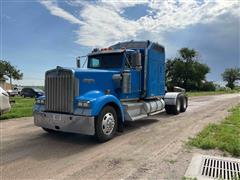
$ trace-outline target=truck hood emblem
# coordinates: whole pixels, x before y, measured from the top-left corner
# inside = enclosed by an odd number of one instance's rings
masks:
[[[84,83],[90,84],[95,83],[95,79],[90,79],[86,78],[82,80]]]

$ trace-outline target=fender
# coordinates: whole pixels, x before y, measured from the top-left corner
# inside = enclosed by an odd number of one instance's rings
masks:
[[[76,98],[76,103],[79,101],[90,101],[91,105],[91,116],[98,116],[101,111],[106,104],[110,103],[114,103],[119,109],[121,113],[121,117],[120,121],[124,122],[124,115],[123,108],[120,101],[113,95],[109,94],[104,94],[103,92],[94,90],[95,91],[90,91],[81,96]]]
[[[168,105],[176,105],[177,97],[181,94],[185,94],[182,92],[167,92],[164,97],[165,104]]]

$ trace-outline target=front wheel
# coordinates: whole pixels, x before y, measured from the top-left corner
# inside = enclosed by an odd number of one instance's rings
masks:
[[[115,109],[111,106],[107,106],[103,108],[99,116],[97,118],[96,116],[95,129],[95,135],[97,139],[101,142],[105,142],[113,138],[116,132],[118,123],[117,115]]]

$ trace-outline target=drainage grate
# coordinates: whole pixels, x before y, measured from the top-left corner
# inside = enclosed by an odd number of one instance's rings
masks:
[[[194,178],[195,177],[198,179],[215,179],[236,180],[240,180],[240,159],[228,158],[210,156],[202,155],[196,154],[198,155],[194,155],[186,173],[185,176],[188,177]]]
[[[213,178],[222,179],[239,179],[240,177],[240,163],[232,161],[224,160],[223,159],[209,158],[207,157],[203,159],[203,161],[201,171],[201,175]]]

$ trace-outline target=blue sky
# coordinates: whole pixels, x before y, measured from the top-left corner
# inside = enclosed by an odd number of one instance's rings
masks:
[[[17,66],[24,74],[24,79],[20,81],[14,81],[23,85],[43,85],[44,81],[44,72],[49,69],[54,68],[58,65],[71,67],[75,65],[75,57],[81,55],[86,55],[93,47],[105,47],[120,41],[131,40],[151,40],[163,44],[166,48],[166,53],[168,58],[176,56],[177,50],[183,47],[194,48],[200,52],[201,56],[201,62],[208,64],[212,72],[208,74],[207,79],[212,81],[221,82],[221,74],[225,68],[235,67],[239,67],[240,57],[240,41],[239,2],[233,0],[203,1],[197,0],[179,1],[156,1],[150,0],[106,1],[102,0],[94,1],[75,1],[71,0],[63,1],[42,1],[0,0],[1,10],[1,59],[9,60],[13,64]]]

